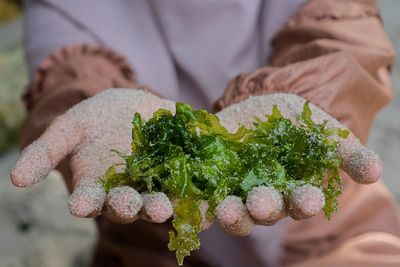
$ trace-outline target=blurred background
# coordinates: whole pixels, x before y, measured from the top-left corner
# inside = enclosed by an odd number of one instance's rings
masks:
[[[24,117],[24,109],[20,100],[21,94],[27,82],[27,76],[24,59],[22,40],[21,2],[17,0],[0,0],[0,267],[39,267],[88,266],[96,235],[94,224],[90,219],[78,219],[71,216],[67,210],[67,193],[59,173],[53,172],[46,182],[29,189],[17,189],[12,187],[9,178],[9,173],[18,156],[17,142],[18,138],[18,129]],[[393,68],[392,79],[395,97],[393,102],[382,111],[376,118],[369,141],[368,146],[380,154],[384,162],[384,169],[383,180],[398,201],[400,201],[400,93],[400,57],[398,57]],[[385,28],[395,47],[396,51],[400,54],[400,21],[397,14],[400,9],[400,0],[380,0],[380,5]]]

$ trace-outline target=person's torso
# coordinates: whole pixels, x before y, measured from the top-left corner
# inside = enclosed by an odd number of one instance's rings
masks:
[[[94,41],[114,49],[126,57],[136,71],[140,83],[146,84],[161,95],[171,100],[187,102],[198,108],[210,109],[215,101],[222,95],[228,82],[240,73],[252,71],[268,63],[268,59],[271,52],[271,40],[291,15],[295,13],[305,0],[183,0],[166,1],[164,0],[100,1],[89,0],[85,1],[72,0],[68,1],[54,0],[43,0],[61,11],[60,15],[73,22],[81,31],[92,36]],[[37,63],[51,51],[47,51],[34,60]],[[74,44],[73,36],[68,36],[67,44]],[[76,42],[80,41],[78,36]]]
[[[171,100],[189,103],[196,107],[210,110],[213,104],[223,93],[227,83],[240,73],[253,71],[257,68],[267,64],[271,49],[270,43],[274,35],[306,0],[184,0],[168,1],[162,0],[140,1],[77,1],[45,0],[61,11],[68,19],[72,20],[84,31],[92,36],[97,43],[112,48],[127,58],[136,72],[139,82],[150,86],[154,91]],[[277,266],[279,261],[280,240],[285,229],[284,221],[275,226],[269,227],[257,227],[251,236],[245,239],[229,236],[217,227],[202,233],[202,252],[221,266],[237,267],[242,266]],[[80,41],[68,39],[67,44]]]

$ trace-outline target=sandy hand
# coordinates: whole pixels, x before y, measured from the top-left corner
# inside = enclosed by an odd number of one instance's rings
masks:
[[[173,205],[166,195],[160,192],[139,194],[135,189],[126,186],[114,188],[107,194],[97,182],[109,166],[122,162],[119,157],[109,151],[115,149],[129,154],[131,138],[131,121],[134,113],[139,112],[146,119],[150,118],[155,110],[162,108],[174,110],[174,103],[139,90],[111,89],[78,104],[53,122],[43,135],[24,150],[20,159],[11,173],[11,178],[14,185],[22,187],[30,186],[44,179],[53,168],[66,156],[70,155],[74,189],[69,202],[69,208],[72,214],[79,217],[94,217],[102,212],[111,220],[118,223],[131,223],[139,218],[158,223],[166,221],[173,214]],[[304,219],[319,213],[325,204],[324,196],[320,189],[306,184],[294,190],[290,196],[284,196],[273,188],[264,186],[255,187],[250,191],[244,204],[240,198],[230,195],[216,207],[216,217],[223,228],[229,233],[242,236],[250,233],[254,224],[270,225],[288,215],[296,219]],[[218,114],[222,124],[230,131],[235,131],[240,123],[250,128],[254,116],[262,117],[271,113],[273,104],[277,104],[283,115],[294,120],[301,111],[305,100],[297,96],[285,94],[277,94],[266,96],[254,97],[225,109]],[[353,134],[346,139],[340,139],[340,152],[344,159],[343,169],[356,181],[362,183],[372,183],[380,177],[381,163],[378,157],[362,145]],[[329,126],[346,128],[327,114],[311,104],[314,121],[320,122],[327,118]],[[203,216],[202,228],[207,228],[214,222],[206,216],[208,204],[203,202],[200,206]]]
[[[162,108],[174,110],[175,106],[173,102],[165,100],[146,92],[140,90],[120,89],[110,89],[80,103],[55,120],[40,138],[24,149],[19,160],[11,173],[11,180],[14,185],[20,187],[30,186],[43,180],[58,163],[67,156],[71,156],[70,165],[73,175],[72,182],[74,189],[69,201],[69,209],[72,214],[79,217],[93,217],[98,215],[102,212],[113,221],[123,223],[131,222],[139,217],[158,223],[165,221],[172,215],[172,204],[164,193],[140,194],[134,189],[126,187],[116,188],[106,194],[98,182],[99,177],[103,176],[108,167],[122,161],[118,156],[110,152],[111,148],[126,153],[130,153],[131,131],[131,122],[135,112],[139,112],[146,119],[150,118],[155,110]]]
[[[216,216],[221,225],[227,232],[237,235],[246,235],[250,233],[254,224],[271,225],[288,215],[297,220],[306,219],[319,213],[325,205],[324,195],[319,188],[309,185],[304,185],[293,190],[290,196],[285,196],[273,188],[264,186],[255,187],[250,191],[244,204],[240,198],[233,196],[229,196],[218,205],[216,211]],[[251,128],[254,117],[264,118],[265,114],[271,114],[273,105],[277,105],[283,116],[295,122],[298,114],[302,112],[304,104],[306,100],[298,96],[290,94],[271,94],[271,95],[251,97],[247,100],[229,107],[223,110],[217,114],[224,126],[231,132],[236,132],[239,123]],[[351,132],[347,139],[337,138],[339,142],[339,152],[344,161],[342,168],[355,182],[366,184],[375,182],[380,178],[382,169],[379,157],[372,151],[363,146]],[[348,128],[314,105],[309,104],[313,114],[312,119],[316,122],[320,123],[327,119],[329,127],[338,127],[344,129]]]

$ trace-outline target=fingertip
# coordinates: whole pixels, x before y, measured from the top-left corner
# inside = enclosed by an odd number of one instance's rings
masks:
[[[381,177],[382,171],[382,162],[380,158],[377,154],[370,150],[364,147],[355,150],[344,163],[343,168],[350,177],[355,181],[359,183],[366,184],[374,183]]]
[[[105,204],[105,214],[107,218],[114,222],[124,224],[130,223],[134,221],[138,218],[138,213],[143,205],[143,201],[141,195],[134,189],[130,187],[126,186],[122,186],[111,189],[107,196]]]
[[[365,178],[366,183],[374,183],[378,181],[381,177],[382,175],[383,165],[381,160],[379,156],[377,156],[376,160],[370,162],[369,167],[367,170],[367,175],[365,175],[366,180]]]
[[[311,185],[305,185],[294,189],[291,195],[290,202],[290,215],[293,219],[298,220],[304,219],[308,218],[317,214],[321,211],[325,204],[325,197],[322,191],[318,188]]]
[[[239,197],[235,196],[227,196],[226,198],[217,205],[216,212],[217,219],[219,220],[220,224],[225,225],[232,225],[236,223],[240,218],[245,210],[245,206],[243,205],[242,201]]]
[[[20,157],[17,162],[15,166],[11,171],[10,176],[12,184],[18,187],[28,187],[40,182],[45,179],[54,166],[50,161],[48,157],[47,150],[47,143],[41,140],[37,140],[23,150]]]
[[[290,200],[290,208],[289,212],[291,217],[296,220],[306,219],[319,213],[325,205],[325,197],[321,189],[311,185],[303,185],[293,190]]]
[[[81,185],[73,191],[70,197],[68,204],[69,209],[71,214],[77,217],[86,218],[90,217],[94,217],[100,214],[105,200],[106,194],[100,185]]]
[[[142,214],[143,218],[151,222],[158,223],[163,223],[171,217],[173,213],[173,208],[171,202],[167,196],[167,195],[161,192],[154,193],[142,193],[143,205]]]
[[[10,176],[11,182],[14,186],[19,187],[25,187],[29,186],[23,178],[16,173],[18,173],[15,169],[15,168],[11,171]]]
[[[246,201],[246,206],[250,213],[253,218],[258,221],[274,221],[281,217],[284,211],[284,203],[282,194],[273,188],[265,186],[259,186],[254,188],[248,193]]]

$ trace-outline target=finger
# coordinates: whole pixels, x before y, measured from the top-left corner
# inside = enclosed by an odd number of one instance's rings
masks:
[[[143,206],[141,214],[142,218],[151,222],[158,223],[162,223],[169,219],[173,213],[173,208],[171,202],[168,198],[167,195],[161,192],[157,192],[155,193],[143,193],[142,196],[143,202]]]
[[[84,184],[86,185],[81,185],[76,188],[71,195],[68,203],[69,209],[71,214],[77,217],[87,218],[88,217],[94,217],[100,214],[105,200],[106,194],[101,186],[97,184]]]
[[[130,223],[139,218],[138,213],[141,209],[143,205],[143,201],[141,195],[134,189],[130,187],[126,186],[117,187],[110,190],[106,198],[104,215],[110,220],[117,223],[125,224]]]
[[[98,182],[98,177],[100,177],[100,172],[97,164],[92,164],[91,160],[81,160],[75,153],[70,160],[70,165],[73,177],[72,178],[72,184],[74,188],[69,200],[69,209],[71,214],[78,217],[94,217],[100,215],[105,201],[106,195],[105,191]]]
[[[248,193],[246,201],[246,206],[248,210],[251,215],[256,221],[256,223],[263,224],[271,225],[272,224],[284,216],[284,202],[282,194],[273,188],[264,186],[255,187]]]
[[[232,235],[239,236],[247,236],[252,232],[254,225],[253,219],[251,217],[247,210],[245,210],[240,217],[237,222],[233,223],[235,224],[227,225],[221,224],[222,228],[228,233]]]
[[[356,136],[351,131],[347,138],[342,138],[338,136],[332,136],[340,143],[339,152],[343,159],[343,164],[342,168],[354,181],[365,184],[376,182],[381,177],[382,165],[380,158],[372,151],[364,147]],[[328,122],[327,127],[336,127],[342,129],[347,129],[347,127],[325,112],[314,105],[310,103],[310,107],[312,110],[312,117],[314,121],[321,123],[326,119]],[[301,104],[296,105],[290,108],[293,111],[297,109],[295,113],[300,114],[305,100],[293,95],[289,96],[294,99],[298,98]]]
[[[114,166],[117,162],[113,157],[110,151],[102,148],[99,148],[98,143],[103,142],[100,140],[96,140],[97,143],[90,146],[86,146],[82,147],[75,153],[71,156],[70,163],[70,168],[73,175],[72,179],[72,183],[74,187],[86,184],[92,184],[97,183],[100,177],[103,177],[107,170],[110,166]]]
[[[106,194],[104,190],[98,182],[99,178],[103,176],[109,166],[112,166],[116,161],[109,151],[107,140],[98,140],[89,144],[79,146],[73,154],[70,160],[70,165],[73,176],[72,183],[75,188],[70,198],[70,210],[73,215],[80,217],[95,217],[101,213],[106,196]],[[104,209],[106,214],[112,217],[112,213],[108,210]]]
[[[350,131],[349,135],[345,139],[338,136],[333,136],[339,143],[339,153],[343,159],[343,164],[342,169],[355,181],[359,183],[367,184],[376,182],[381,177],[382,169],[382,162],[377,154],[363,146],[357,137]],[[328,127],[336,127],[342,129],[348,129],[347,127],[325,112],[313,105],[310,105],[313,113],[313,120],[321,122],[324,120],[328,120]]]
[[[219,222],[223,225],[231,225],[235,223],[239,220],[242,215],[242,214],[246,209],[242,202],[242,201],[239,197],[235,196],[227,196],[226,198],[217,205],[216,212],[216,216]]]
[[[382,163],[380,157],[372,151],[363,146],[357,138],[352,134],[350,134],[347,139],[343,139],[339,141],[340,145],[339,152],[343,158],[343,164],[342,169],[355,181],[359,183],[366,184],[374,183],[381,177],[382,169]]]
[[[27,187],[37,183],[44,179],[48,175],[51,170],[55,168],[57,164],[77,146],[81,139],[80,132],[74,120],[70,118],[71,116],[63,115],[55,120],[48,128],[42,136],[23,150],[19,159],[10,175],[12,183],[16,186],[21,187]]]
[[[202,220],[201,225],[201,229],[204,230],[208,229],[214,222],[214,218],[208,214],[208,211],[209,205],[207,201],[202,200],[199,205],[200,213],[201,211]]]
[[[325,197],[323,193],[319,188],[309,185],[305,185],[297,188],[293,190],[290,199],[290,204],[289,213],[292,218],[296,220],[306,219],[317,214],[321,211],[325,204]]]
[[[216,209],[216,215],[219,222],[222,228],[227,232],[233,235],[240,236],[245,236],[250,234],[253,228],[254,223],[245,207],[242,202],[240,198],[236,196],[228,196],[222,201],[218,205]]]

